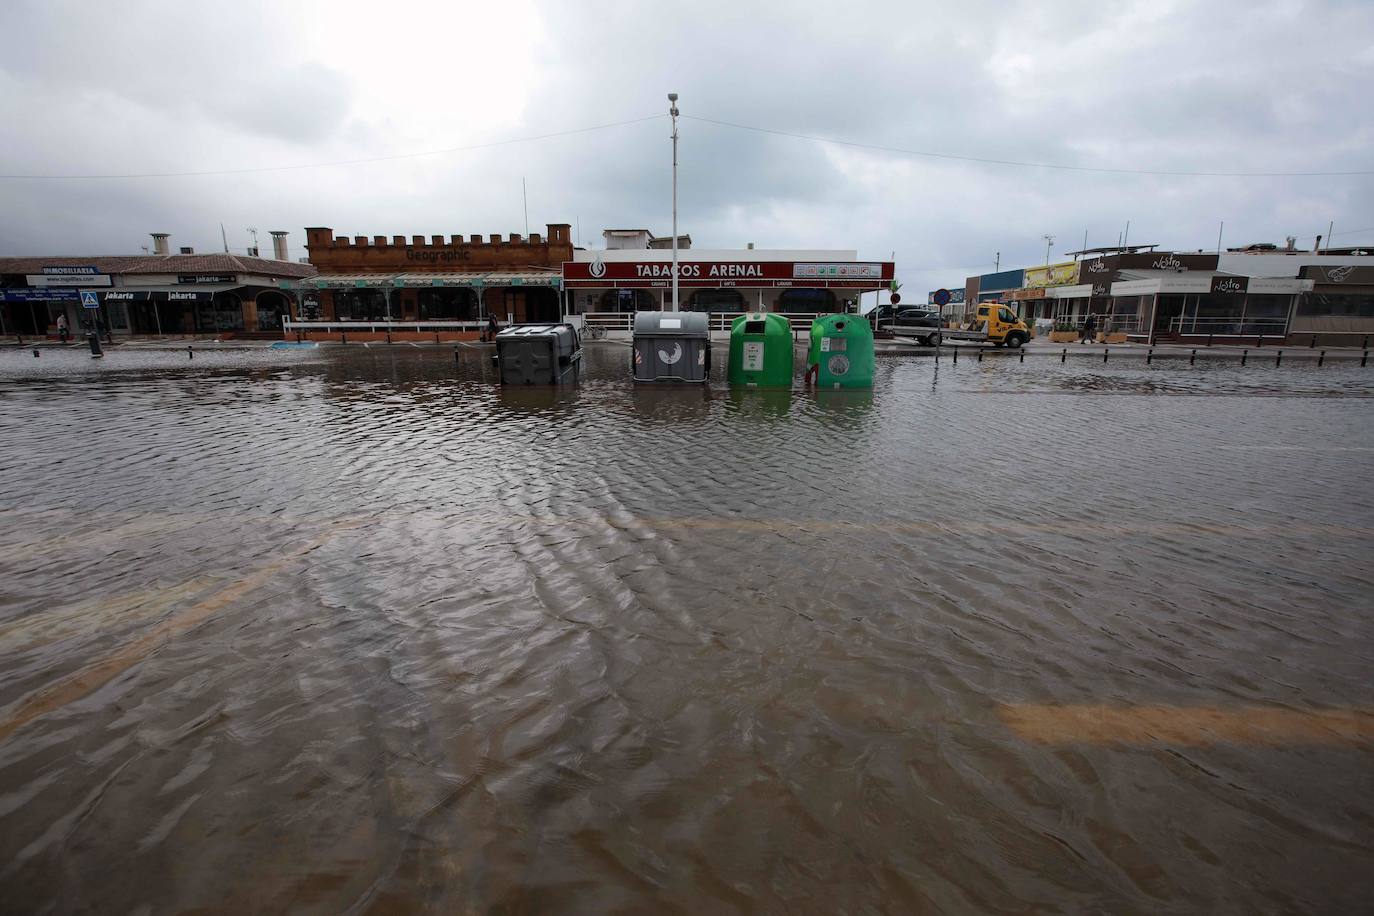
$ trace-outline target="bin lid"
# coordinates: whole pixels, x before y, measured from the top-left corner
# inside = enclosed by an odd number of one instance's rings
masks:
[[[829,314],[817,316],[812,322],[812,336],[823,336],[872,337],[872,327],[863,316],[851,314]]]
[[[497,338],[501,339],[556,336],[562,333],[570,333],[575,330],[571,324],[565,323],[547,323],[543,324],[526,324],[509,326],[498,331]]]
[[[709,320],[707,314],[694,312],[653,312],[635,312],[633,333],[636,338],[647,337],[709,338]]]
[[[753,312],[740,315],[734,318],[731,325],[731,337],[741,334],[781,336],[791,337],[791,325],[786,316],[778,313]]]

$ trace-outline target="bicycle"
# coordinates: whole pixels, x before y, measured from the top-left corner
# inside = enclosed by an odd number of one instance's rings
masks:
[[[584,322],[584,336],[590,339],[595,340],[605,339],[607,334],[606,328],[600,325]]]

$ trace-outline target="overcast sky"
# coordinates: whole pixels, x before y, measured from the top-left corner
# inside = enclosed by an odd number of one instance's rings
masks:
[[[681,93],[679,223],[698,247],[856,248],[864,258],[896,257],[901,278],[919,293],[990,269],[1044,262],[1047,233],[1056,252],[1116,242],[1130,219],[1130,239],[1181,249],[1214,248],[1222,219],[1228,246],[1298,236],[1305,247],[1334,220],[1337,244],[1374,243],[1374,175],[1307,177],[1197,177],[1129,175],[984,164],[837,145],[710,124],[693,117],[870,145],[970,157],[1152,171],[1346,171],[1374,169],[1374,2],[1053,2],[866,3],[450,2],[430,6],[369,2],[6,2],[0,73],[0,175],[119,175],[308,165],[493,143],[646,118],[638,123],[486,148],[372,163],[183,177],[65,180],[0,178],[0,254],[138,254],[153,230],[171,232],[174,244],[219,251],[221,222],[233,249],[249,245],[247,228],[291,230],[292,257],[303,256],[304,225],[366,235],[524,232],[521,178],[528,184],[529,227],[576,222],[584,245],[600,247],[603,227],[639,227],[670,233],[670,150],[666,92]]]

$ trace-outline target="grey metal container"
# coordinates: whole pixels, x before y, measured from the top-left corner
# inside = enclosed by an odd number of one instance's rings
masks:
[[[496,348],[501,383],[515,385],[552,385],[576,382],[582,353],[579,336],[571,323],[554,324],[531,324],[510,326],[498,332],[496,339]]]
[[[634,317],[632,371],[635,382],[671,382],[704,383],[709,379],[711,355],[709,321],[707,314],[688,312],[637,312]]]

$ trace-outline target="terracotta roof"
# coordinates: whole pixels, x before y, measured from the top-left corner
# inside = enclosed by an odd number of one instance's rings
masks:
[[[103,274],[161,274],[222,273],[255,274],[287,278],[302,278],[312,276],[318,272],[313,265],[220,253],[190,254],[115,256],[74,256],[0,257],[0,274],[39,274],[45,266],[94,266]]]

